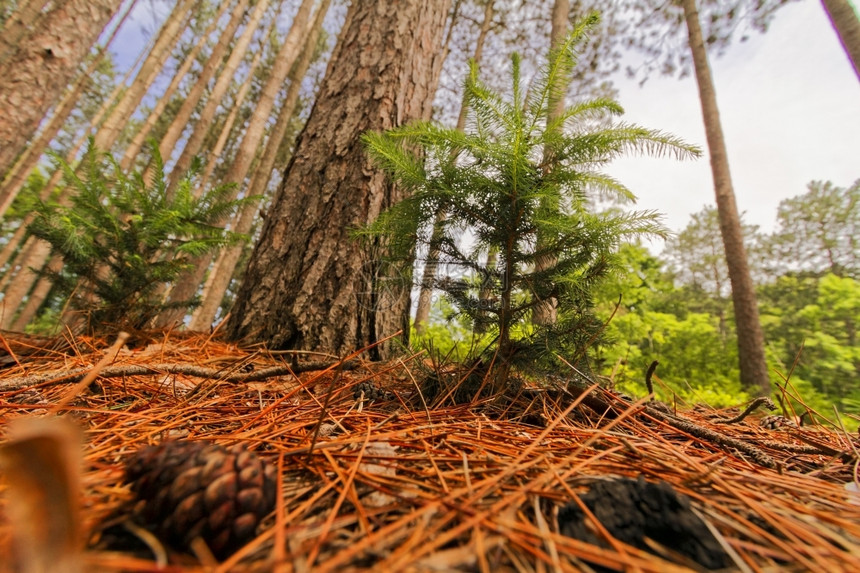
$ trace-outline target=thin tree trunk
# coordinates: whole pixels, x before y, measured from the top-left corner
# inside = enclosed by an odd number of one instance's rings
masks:
[[[822,0],[822,4],[838,36],[846,54],[851,62],[859,81],[860,79],[860,18],[849,0]]]
[[[369,129],[385,130],[417,118],[429,119],[439,76],[434,72],[448,12],[448,0],[405,0],[352,3],[317,99],[288,166],[277,195],[267,215],[225,331],[233,339],[264,342],[271,348],[310,348],[339,354],[377,342],[384,335],[407,329],[411,276],[393,277],[381,263],[385,246],[371,240],[364,244],[351,238],[352,229],[364,226],[404,196],[369,159],[359,136]],[[386,357],[391,347],[371,350],[371,357]]]
[[[73,87],[65,93],[52,114],[50,119],[34,140],[27,147],[7,174],[0,187],[0,217],[6,212],[26,182],[27,178],[38,163],[44,151],[66,122],[71,113],[75,108],[82,94],[91,81],[91,76],[97,67],[103,60],[107,49],[112,43],[136,4],[138,0],[132,0],[128,6],[106,42],[99,48],[98,52],[90,61],[86,68],[78,77]]]
[[[189,123],[189,119],[204,93],[208,83],[220,66],[222,59],[243,19],[249,0],[239,0],[234,8],[229,21],[213,48],[195,83],[186,95],[183,103],[159,143],[159,152],[165,160],[173,153],[174,148],[182,133]]]
[[[269,0],[259,0],[245,29],[237,41],[214,86],[186,143],[180,156],[172,170],[168,193],[172,194],[177,184],[188,170],[195,155],[197,155],[208,133],[218,108],[229,87],[239,65],[244,58],[254,34],[258,27],[269,5]]]
[[[184,60],[174,74],[168,86],[127,148],[120,163],[123,170],[127,170],[132,166],[153,128],[162,115],[202,49],[224,13],[229,6],[229,2],[223,2],[217,14],[213,16],[208,26],[200,36],[196,44],[188,54],[184,56]]]
[[[47,260],[52,247],[44,241],[36,241],[28,257],[22,261],[20,270],[14,280],[9,284],[2,302],[4,307],[3,317],[0,323],[0,329],[10,329],[19,308],[24,300],[30,292],[33,285],[39,277],[31,266],[29,261],[43,261],[37,268],[41,268]]]
[[[26,295],[31,289],[38,275],[29,269],[39,271],[48,263],[49,249],[43,248],[48,244],[30,237],[18,253],[7,274],[12,272],[14,267],[22,267],[15,277],[14,291],[12,296],[4,289],[0,289],[7,293],[3,303],[14,313]],[[121,92],[121,85],[117,85],[111,94],[102,104],[91,121],[91,125],[97,125],[110,109],[112,103]],[[62,177],[62,169],[56,169],[40,194],[40,199],[47,200]],[[87,140],[87,132],[80,136],[64,159],[70,164],[74,162],[84,144]],[[10,241],[4,248],[0,259],[8,260],[17,248],[17,242]],[[34,218],[33,214],[29,214],[23,218],[21,225],[25,229]],[[122,85],[126,82],[144,54],[141,54],[138,60],[123,80]],[[24,231],[20,235],[16,232],[18,242],[24,237]],[[60,203],[64,204],[65,198],[60,196]],[[39,248],[35,247],[38,243],[44,246]]]
[[[244,104],[252,86],[256,69],[259,65],[264,51],[262,45],[258,51],[250,65],[248,75],[234,98],[230,112],[225,120],[218,139],[208,155],[213,158],[221,157],[232,132],[234,124],[239,112]],[[198,189],[198,193],[201,193],[205,188],[215,169],[217,163],[214,159],[207,162],[205,169],[199,180]],[[255,104],[255,114],[259,111]],[[271,21],[274,25],[275,18]]]
[[[330,5],[330,0],[322,0],[311,29],[307,37],[301,57],[291,73],[291,82],[277,119],[270,134],[258,167],[249,187],[248,195],[262,197],[265,193],[287,130],[294,115],[299,97],[302,81],[312,61],[325,17]],[[231,282],[236,266],[241,258],[245,246],[241,244],[228,247],[222,250],[210,273],[203,290],[202,303],[194,312],[189,326],[189,330],[204,330],[210,327],[213,323],[224,296]],[[260,198],[252,202],[242,206],[231,228],[235,232],[245,234],[250,232],[258,213]]]
[[[75,71],[111,17],[119,7],[123,0],[70,0],[44,16],[39,30],[33,32],[0,67],[0,110],[4,110],[0,118],[0,177],[4,175],[24,148],[47,112],[61,95]]]
[[[700,26],[696,0],[682,0],[701,103],[714,181],[717,207],[730,278],[737,331],[741,381],[744,387],[757,390],[760,395],[769,395],[771,391],[764,349],[764,340],[759,318],[756,296],[747,260],[739,217],[730,173],[725,141],[722,130],[714,85]]]
[[[436,216],[420,285],[420,290],[414,322],[414,326],[417,334],[422,334],[428,322],[433,300],[433,294],[440,253],[438,243],[442,236],[442,227],[447,217],[445,211],[440,211]],[[472,58],[477,66],[481,63],[483,54],[483,47],[493,19],[495,0],[487,0],[483,17]],[[456,129],[464,130],[468,111],[464,94],[456,125]],[[451,22],[451,29],[455,23]]]
[[[570,6],[569,0],[555,0],[551,18],[551,26],[550,45],[551,49],[556,49],[567,37]],[[533,323],[540,325],[551,325],[556,323],[558,301],[553,297],[543,300],[537,300],[533,312]],[[564,93],[567,87],[566,83],[555,87],[561,91],[561,96],[550,102],[550,108],[547,118],[548,122],[555,120],[564,112],[565,106]],[[541,255],[536,258],[535,267],[535,273],[551,270],[557,263],[557,258],[553,256]],[[536,249],[539,251],[547,247],[548,238],[539,232],[536,238]],[[545,150],[544,164],[549,166],[550,162]],[[559,77],[558,81],[567,82],[569,78]]]
[[[11,330],[16,331],[23,331],[28,324],[32,321],[48,296],[53,286],[53,282],[48,277],[40,277],[32,291],[30,296],[11,326]],[[48,265],[49,269],[56,272],[62,268],[63,262],[61,257],[55,256],[50,261]]]
[[[278,94],[299,54],[302,40],[306,34],[310,23],[311,11],[316,0],[303,0],[294,18],[290,29],[278,53],[268,79],[261,93],[230,168],[224,178],[224,183],[235,183],[234,198],[243,186],[245,178],[265,136],[266,126]],[[213,254],[209,253],[194,260],[195,268],[177,280],[168,298],[168,302],[179,302],[190,300],[203,282],[205,274],[213,258]],[[158,317],[157,324],[164,326],[181,319],[184,314],[184,309],[173,309],[163,313]],[[218,224],[226,224],[226,219]]]
[[[174,9],[163,24],[156,41],[130,86],[123,94],[120,100],[110,113],[104,123],[99,128],[94,138],[95,145],[102,150],[109,150],[117,140],[132,115],[158,76],[163,70],[164,65],[172,50],[190,15],[192,5],[198,0],[182,0]]]

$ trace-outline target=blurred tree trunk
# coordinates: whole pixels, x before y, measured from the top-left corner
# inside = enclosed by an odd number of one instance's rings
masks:
[[[181,154],[173,168],[167,193],[171,195],[175,187],[190,167],[193,159],[199,152],[212,124],[217,111],[233,79],[240,64],[245,57],[253,37],[269,5],[269,0],[258,0],[250,19],[245,29],[233,47],[229,57],[215,83],[184,147]]]
[[[182,105],[159,143],[159,152],[166,161],[171,154],[184,129],[188,126],[191,115],[201,99],[210,80],[219,68],[226,51],[230,46],[233,38],[244,17],[249,0],[239,0],[235,6],[227,25],[214,45],[205,65],[199,74],[195,83],[186,95]]]
[[[2,300],[2,318],[0,318],[0,329],[10,329],[15,322],[15,318],[23,302],[37,281],[38,275],[28,263],[30,260],[42,262],[36,268],[41,269],[50,256],[51,246],[43,241],[35,240],[26,258],[22,261],[22,265],[15,278],[9,285]],[[34,299],[33,303],[40,306],[44,299],[42,298],[37,303]]]
[[[555,0],[551,18],[551,26],[550,45],[551,49],[557,48],[565,39],[568,33],[569,25],[570,0]],[[537,300],[533,313],[534,324],[545,325],[555,324],[557,320],[557,306],[558,302],[554,297],[547,300]],[[562,114],[565,108],[564,93],[566,92],[567,84],[555,86],[562,94],[554,101],[550,101],[550,110],[547,118],[548,122],[556,119]],[[556,265],[557,261],[556,257],[537,256],[535,267],[536,272],[549,270]],[[539,250],[546,247],[547,238],[538,233],[536,240],[536,248]],[[569,78],[559,77],[557,82],[567,82]],[[545,165],[550,163],[545,156]]]
[[[37,29],[19,43],[14,52],[0,64],[0,127],[0,177],[4,176],[36,130],[48,111],[58,99],[107,23],[120,6],[122,0],[68,0],[43,16]]]
[[[196,0],[181,0],[166,19],[159,32],[158,37],[131,84],[95,134],[95,145],[101,150],[109,150],[115,143],[145,95],[161,72],[180,34],[184,29],[191,13],[191,9]]]
[[[45,14],[44,9],[49,0],[26,0],[19,3],[14,12],[6,21],[0,33],[0,65],[15,52],[19,44],[26,36],[29,31],[39,28],[38,22]]]
[[[822,0],[822,4],[834,28],[859,80],[860,80],[860,18],[849,0]]]
[[[438,246],[438,242],[441,237],[441,228],[446,218],[445,211],[440,211],[437,216],[432,233],[421,281],[414,322],[417,335],[422,333],[429,319],[433,298],[434,284],[438,267],[440,252]],[[483,47],[493,19],[495,0],[487,0],[483,17],[472,58],[476,65],[480,65],[483,57]],[[464,96],[460,109],[456,126],[460,130],[464,129],[468,111]],[[452,23],[449,30],[454,28]]]
[[[741,225],[735,198],[713,80],[700,25],[696,0],[681,0],[686,21],[708,144],[718,212],[732,290],[732,295],[737,330],[741,381],[745,388],[756,389],[762,396],[770,395],[771,391],[764,348],[764,339],[759,317],[757,301],[745,250]]]
[[[63,126],[78,103],[81,96],[90,83],[92,74],[104,59],[107,48],[110,46],[136,4],[138,0],[132,0],[126,9],[122,17],[112,31],[111,35],[99,49],[98,53],[91,59],[86,68],[77,78],[73,87],[67,90],[51,115],[50,119],[40,131],[38,135],[27,147],[7,174],[0,185],[0,217],[5,213],[25,184],[28,176],[36,166],[45,150]]]
[[[306,36],[310,20],[311,12],[315,0],[302,0],[289,31],[276,57],[268,79],[254,107],[254,112],[250,118],[237,152],[229,169],[223,180],[224,183],[235,183],[234,198],[242,188],[245,178],[265,136],[266,127],[278,94],[299,54],[302,39]],[[179,302],[191,299],[202,283],[213,257],[211,253],[195,259],[195,268],[181,276],[174,285],[168,297],[168,302]],[[166,311],[160,314],[155,324],[162,326],[181,321],[185,313],[184,307]]]
[[[229,2],[223,2],[218,12],[212,16],[210,22],[189,53],[185,55],[181,64],[177,69],[172,78],[170,83],[153,108],[127,148],[120,163],[123,170],[128,170],[134,163],[152,129],[163,114],[168,104],[171,100],[199,54],[229,6]]]
[[[322,0],[311,29],[307,37],[300,60],[296,64],[291,74],[291,83],[275,124],[272,129],[259,164],[249,186],[248,195],[261,198],[242,206],[230,227],[236,232],[245,234],[250,233],[258,213],[260,200],[265,193],[287,131],[294,116],[299,97],[302,81],[312,61],[325,17],[331,0]],[[201,304],[194,312],[189,326],[190,330],[205,330],[212,325],[232,279],[236,267],[242,256],[244,245],[235,245],[223,249],[211,270],[203,291]]]
[[[415,119],[429,119],[438,79],[435,59],[439,57],[448,13],[448,0],[352,2],[317,99],[288,166],[276,198],[268,212],[227,325],[227,333],[232,339],[265,343],[271,348],[303,348],[342,353],[369,345],[385,335],[408,328],[411,269],[407,276],[392,276],[383,265],[384,245],[358,242],[351,237],[351,230],[367,224],[404,195],[369,160],[359,136],[369,129],[385,130]],[[370,356],[379,358],[389,354],[388,348],[375,347]]]

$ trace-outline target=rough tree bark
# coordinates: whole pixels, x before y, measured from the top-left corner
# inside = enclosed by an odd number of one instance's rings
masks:
[[[434,58],[438,58],[448,11],[449,0],[405,0],[352,3],[317,99],[285,173],[279,192],[268,212],[225,331],[231,339],[266,343],[271,348],[306,348],[341,353],[360,348],[408,326],[410,276],[399,280],[386,274],[379,257],[382,245],[364,245],[352,239],[351,230],[373,221],[379,213],[403,197],[403,191],[390,184],[382,172],[372,166],[359,137],[367,130],[384,130],[418,118],[429,119],[438,78]],[[377,347],[372,357],[384,357],[389,350]]]
[[[79,65],[107,23],[120,6],[123,0],[69,0],[41,18],[39,29],[30,34],[0,66],[0,110],[4,110],[0,118],[0,177],[7,171],[37,129],[40,122],[53,104],[57,101]]]
[[[744,387],[757,390],[762,395],[770,395],[771,391],[764,348],[764,338],[760,322],[756,296],[747,260],[742,231],[731,178],[724,136],[722,130],[715,89],[700,25],[696,0],[682,0],[701,104],[714,182],[717,207],[731,285],[737,332],[741,381]]]
[[[38,135],[33,139],[0,183],[0,217],[5,213],[25,184],[28,177],[36,166],[45,150],[63,126],[77,105],[81,96],[92,82],[92,74],[104,59],[107,49],[111,45],[136,4],[138,0],[133,0],[126,8],[118,23],[114,25],[110,36],[90,60],[83,72],[78,75],[73,86],[69,88],[56,105],[50,118],[39,131]]]
[[[0,31],[0,65],[16,51],[18,45],[30,31],[39,27],[39,20],[44,16],[49,0],[26,0],[19,3]]]
[[[834,28],[859,80],[860,80],[860,18],[849,0],[822,0],[822,4]]]

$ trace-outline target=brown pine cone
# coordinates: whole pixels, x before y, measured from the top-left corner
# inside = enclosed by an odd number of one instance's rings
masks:
[[[240,443],[227,448],[209,442],[177,440],[142,448],[126,462],[126,479],[139,502],[135,514],[165,542],[178,549],[186,549],[195,537],[202,537],[216,557],[224,558],[252,539],[261,520],[275,508],[275,470]]]

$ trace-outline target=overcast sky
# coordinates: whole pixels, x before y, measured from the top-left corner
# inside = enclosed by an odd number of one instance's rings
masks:
[[[711,61],[738,206],[746,222],[760,225],[765,232],[773,230],[779,200],[804,193],[810,180],[828,180],[844,188],[860,177],[860,84],[818,0],[805,0],[782,7],[766,34],[751,34],[747,42],[734,44],[723,57]],[[668,227],[680,231],[689,221],[689,215],[715,202],[708,155],[698,160],[681,162],[666,158],[626,158],[613,163],[609,170],[639,196],[638,208],[655,209],[665,213]],[[620,75],[613,80],[620,91],[619,99],[626,112],[624,119],[673,133],[707,150],[695,79],[653,77],[642,87]]]

